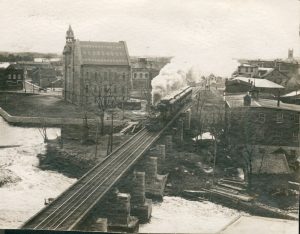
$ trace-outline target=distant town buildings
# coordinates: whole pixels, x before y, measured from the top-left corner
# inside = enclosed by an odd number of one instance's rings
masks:
[[[130,58],[131,62],[131,71],[132,85],[132,89],[131,96],[144,99],[147,99],[147,95],[152,92],[151,91],[151,83],[152,79],[158,75],[160,71],[166,64],[170,62],[171,58],[172,57],[132,57]]]
[[[128,99],[130,90],[132,89],[130,59],[125,41],[113,42],[78,41],[80,40],[75,39],[71,25],[66,34],[66,44],[63,51],[63,71],[65,83],[64,84],[64,98],[69,102],[82,105],[96,105],[100,97],[106,105],[117,103]]]
[[[288,59],[276,59],[272,60],[260,59],[239,59],[238,61],[240,64],[237,69],[233,74],[233,77],[239,76],[246,77],[250,77],[268,80],[281,85],[285,87],[285,92],[291,91],[300,88],[299,63],[299,61],[293,57],[293,50],[288,50]]]

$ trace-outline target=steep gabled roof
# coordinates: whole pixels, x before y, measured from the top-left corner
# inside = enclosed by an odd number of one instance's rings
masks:
[[[116,42],[103,42],[85,41],[81,41],[77,40],[76,43],[77,49],[80,54],[80,63],[83,65],[117,65],[128,66],[130,65],[130,61],[126,44],[124,41]]]

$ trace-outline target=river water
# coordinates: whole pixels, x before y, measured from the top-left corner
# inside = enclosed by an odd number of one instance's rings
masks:
[[[20,182],[3,185],[0,189],[0,228],[18,228],[28,219],[42,208],[44,207],[44,198],[55,197],[76,181],[57,172],[40,170],[38,167],[39,162],[37,155],[45,151],[45,145],[42,137],[37,128],[29,128],[12,126],[8,124],[0,117],[0,146],[7,145],[21,145],[13,148],[0,148],[0,169],[9,169],[16,175],[21,178]],[[239,215],[237,211],[230,209],[208,202],[202,202],[190,201],[177,197],[164,197],[163,203],[153,203],[151,222],[140,226],[140,232],[165,232],[190,232],[215,232],[219,230],[233,219]],[[54,128],[49,128],[47,132],[50,139],[56,138],[60,133],[60,129]]]

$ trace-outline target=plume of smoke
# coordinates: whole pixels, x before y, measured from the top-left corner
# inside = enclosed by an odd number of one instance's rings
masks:
[[[194,66],[192,66],[187,62],[182,62],[175,59],[172,59],[170,63],[165,66],[160,72],[159,75],[154,78],[151,83],[152,87],[152,102],[155,106],[159,102],[161,98],[165,96],[171,92],[183,87],[191,84],[200,82],[204,74]]]
[[[191,46],[190,48],[186,48],[185,52],[179,54],[172,59],[170,63],[165,66],[160,72],[159,75],[154,78],[151,83],[152,87],[152,104],[156,105],[159,100],[171,92],[180,88],[194,83],[198,83],[202,81],[203,77],[207,77],[212,74],[219,76],[226,77],[233,72],[237,65],[237,61],[228,58],[228,54],[231,54],[231,48],[223,49],[223,53],[216,53],[216,48],[201,49],[196,46]]]

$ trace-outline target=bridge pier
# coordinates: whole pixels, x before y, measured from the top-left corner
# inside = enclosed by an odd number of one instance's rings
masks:
[[[184,129],[189,130],[191,126],[191,109],[188,109],[184,114]]]
[[[100,217],[106,217],[108,220],[108,231],[115,232],[138,232],[139,224],[139,220],[135,217],[130,215],[130,209],[131,211],[130,202],[131,197],[130,194],[124,193],[119,193],[119,191],[115,191],[104,203],[100,208],[99,206],[99,213]]]
[[[107,218],[97,218],[89,227],[89,229],[85,231],[93,231],[102,232],[106,232],[108,231],[108,227]]]
[[[165,138],[165,148],[167,153],[170,153],[171,152],[173,148],[172,135],[166,135]]]
[[[164,145],[157,145],[156,148],[157,155],[159,156],[159,161],[163,162],[164,160],[165,162],[166,152],[166,146]]]
[[[134,172],[134,176],[132,185],[131,200],[131,214],[135,216],[139,219],[140,223],[145,223],[149,221],[151,216],[152,208],[152,200],[150,199],[145,198],[145,172]]]
[[[150,157],[147,161],[145,169],[146,173],[146,178],[145,182],[146,186],[146,195],[149,197],[156,198],[160,200],[162,200],[165,186],[167,179],[167,175],[159,175],[157,172],[157,157]]]

